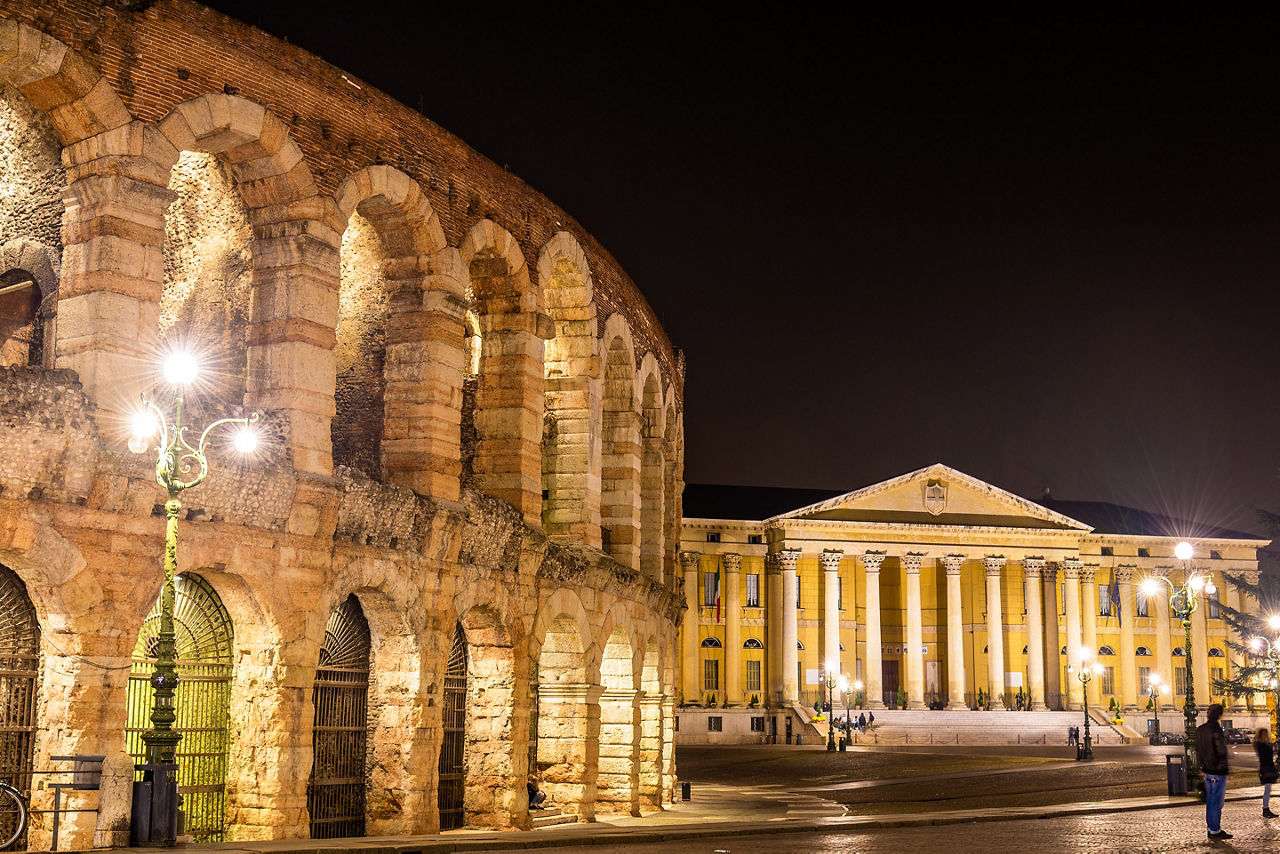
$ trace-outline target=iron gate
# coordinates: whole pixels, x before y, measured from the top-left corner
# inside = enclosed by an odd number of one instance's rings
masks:
[[[31,776],[33,760],[40,632],[35,612],[23,583],[14,572],[0,564],[0,777],[7,779],[29,799],[31,794]],[[25,832],[14,845],[18,849],[25,850]],[[0,827],[0,832],[6,839],[12,831],[12,827]]]
[[[356,597],[351,594],[332,614],[327,624],[324,644],[321,650],[314,691],[315,720],[313,740],[314,762],[307,790],[311,838],[360,837],[365,833],[367,715],[370,645],[369,627]]]
[[[223,841],[226,828],[226,784],[229,749],[229,710],[233,660],[233,627],[229,616],[214,588],[198,575],[188,573],[176,576],[174,616],[177,669],[179,680],[175,702],[176,719],[174,728],[182,737],[175,754],[178,765],[178,790],[182,797],[186,829],[198,842]],[[160,603],[158,599],[142,626],[134,654],[127,695],[126,751],[139,763],[145,760],[146,749],[141,736],[151,728],[150,715],[153,693],[150,681],[155,662],[155,645],[160,623]]]
[[[466,639],[462,626],[458,623],[444,679],[442,719],[442,741],[439,760],[438,806],[441,830],[460,828],[465,825],[464,800],[465,774],[464,762],[467,679],[468,664]]]

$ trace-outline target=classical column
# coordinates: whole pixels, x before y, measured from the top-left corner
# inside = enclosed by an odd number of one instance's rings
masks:
[[[1137,668],[1134,629],[1135,610],[1132,585],[1133,566],[1116,566],[1114,570],[1114,579],[1118,588],[1120,631],[1120,648],[1119,652],[1120,672],[1120,698],[1118,702],[1126,713],[1139,711],[1138,698],[1139,691],[1145,690],[1146,686],[1137,686],[1136,681]]]
[[[699,646],[699,596],[698,573],[701,556],[700,552],[682,551],[679,556],[684,576],[684,590],[686,605],[682,626],[681,665],[683,702],[690,703],[700,699]]]
[[[776,553],[768,553],[765,558],[766,586],[766,602],[767,658],[765,669],[770,702],[780,702],[782,694],[782,644],[781,575]]]
[[[1063,644],[1060,631],[1059,590],[1056,569],[1050,568],[1044,575],[1042,588],[1043,596],[1045,675],[1046,705],[1051,696],[1054,700],[1053,710],[1061,710],[1065,708],[1065,699],[1062,688],[1062,667],[1060,650]]]
[[[1087,647],[1094,660],[1098,661],[1097,622],[1098,609],[1097,586],[1095,582],[1097,567],[1096,563],[1081,567],[1083,632],[1083,646]],[[1088,684],[1087,689],[1089,702],[1093,708],[1100,708],[1101,700],[1101,678],[1094,678]]]
[[[984,559],[986,574],[987,606],[988,668],[988,682],[990,699],[987,707],[992,711],[1004,710],[1003,697],[1005,684],[1003,647],[1004,635],[1001,598],[1001,571],[1006,562],[1005,556],[989,556]]]
[[[822,665],[823,669],[838,676],[842,672],[839,633],[840,624],[839,579],[839,566],[844,554],[842,550],[824,549],[820,557],[824,580],[823,653]]]
[[[946,573],[948,687],[947,710],[966,710],[965,693],[965,676],[961,573],[964,555],[952,554],[940,559]]]
[[[1045,562],[1042,557],[1026,557],[1022,561],[1024,571],[1026,596],[1028,655],[1028,694],[1032,710],[1039,711],[1046,710],[1045,695],[1043,631],[1041,601],[1041,582]]]
[[[740,581],[741,555],[734,553],[726,553],[721,556],[724,573],[725,588],[722,594],[725,617],[725,701],[735,705],[743,700],[741,685],[741,652],[742,648],[741,633]]]
[[[885,552],[868,551],[862,556],[866,575],[866,637],[864,679],[865,687],[864,706],[869,709],[884,709],[883,694],[882,652],[880,606],[880,567],[886,556]]]
[[[802,550],[793,548],[778,551],[780,565],[781,589],[781,603],[783,618],[781,672],[783,703],[795,703],[798,699],[798,640],[796,592],[797,564]]]
[[[904,651],[906,655],[906,682],[907,710],[925,709],[924,693],[923,635],[921,605],[920,572],[923,554],[910,552],[902,556],[902,564],[905,572],[906,596],[907,647]]]
[[[1210,680],[1210,660],[1208,656],[1207,627],[1208,596],[1202,589],[1198,595],[1199,605],[1192,617],[1192,656],[1189,665],[1195,667],[1194,684],[1194,701],[1198,709],[1206,709],[1210,702],[1213,692]]]
[[[1172,659],[1171,628],[1171,616],[1168,596],[1165,585],[1161,585],[1148,599],[1149,612],[1154,609],[1157,624],[1156,633],[1156,659],[1157,671],[1168,688],[1160,693],[1160,710],[1173,712],[1182,701],[1181,696],[1175,692],[1176,682]],[[1152,575],[1168,575],[1169,567],[1157,567],[1152,571]],[[1183,636],[1180,625],[1179,637]]]
[[[1081,664],[1082,626],[1079,577],[1083,563],[1077,558],[1065,558],[1062,562],[1062,566],[1065,588],[1065,628],[1067,640],[1067,664],[1074,674]],[[1083,687],[1079,680],[1073,676],[1068,677],[1065,692],[1068,698],[1067,705],[1068,710],[1080,710],[1083,705]]]

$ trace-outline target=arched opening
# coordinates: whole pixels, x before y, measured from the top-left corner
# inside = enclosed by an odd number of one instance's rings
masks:
[[[177,749],[178,790],[183,800],[187,832],[201,842],[223,840],[226,828],[226,786],[230,739],[230,699],[233,670],[233,624],[217,592],[199,575],[187,573],[175,577],[174,623],[176,664],[179,682],[175,700],[175,729],[182,737]],[[156,643],[160,628],[161,604],[159,598],[143,622],[134,651],[127,692],[126,751],[139,763],[145,761],[146,749],[141,736],[149,730],[153,691],[150,680],[155,667]]]
[[[675,563],[682,509],[683,476],[682,471],[682,445],[681,432],[675,407],[668,402],[664,418],[663,467],[664,516],[663,521],[663,579],[669,584],[674,584],[677,576]],[[668,396],[672,395],[669,388]]]
[[[382,474],[381,447],[384,430],[385,369],[387,346],[386,326],[388,311],[387,290],[383,275],[384,249],[378,233],[370,222],[358,212],[353,212],[343,235],[340,253],[339,307],[334,356],[336,365],[335,414],[332,424],[334,463],[349,466],[379,480]]]
[[[313,691],[315,715],[313,734],[313,765],[307,788],[311,838],[359,837],[365,834],[367,788],[366,759],[370,657],[371,640],[368,624],[356,595],[349,595],[332,613],[327,624]]]
[[[620,563],[631,568],[637,568],[640,539],[640,425],[635,390],[635,367],[630,342],[619,335],[608,339],[604,375],[602,439],[603,448],[602,465],[601,518],[603,548]]]
[[[465,750],[466,736],[468,657],[466,636],[460,622],[456,628],[443,683],[442,738],[439,760],[438,805],[441,830],[460,828],[465,825],[464,797],[466,761]]]
[[[639,569],[646,576],[661,581],[664,576],[665,480],[663,410],[662,395],[656,367],[645,378],[642,399],[642,453],[640,483],[641,491],[640,560]]]
[[[639,747],[639,717],[632,645],[623,627],[619,626],[612,631],[604,648],[601,666],[601,681],[604,689],[600,701],[600,729],[599,772],[597,782],[599,811],[624,814],[639,814],[637,766]]]
[[[0,564],[0,666],[4,672],[0,682],[0,776],[20,790],[29,801],[31,794],[38,688],[40,631],[35,610],[23,582],[12,570]],[[0,814],[0,831],[6,839],[12,832],[12,815]],[[25,833],[17,842],[17,848],[25,849]]]
[[[170,173],[169,188],[175,195],[165,214],[164,251],[164,282],[160,300],[159,331],[163,347],[189,350],[201,360],[203,391],[227,405],[241,405],[247,386],[249,313],[252,272],[250,249],[253,238],[247,207],[226,164],[213,154],[186,150],[180,154]]]
[[[545,406],[542,463],[542,525],[549,534],[569,536],[593,546],[599,546],[600,483],[599,476],[599,429],[594,398],[598,391],[591,377],[596,331],[596,310],[592,298],[591,276],[579,245],[566,233],[560,232],[547,244],[539,260],[539,278],[543,287],[547,310],[554,323],[554,336],[546,342],[544,365]]]

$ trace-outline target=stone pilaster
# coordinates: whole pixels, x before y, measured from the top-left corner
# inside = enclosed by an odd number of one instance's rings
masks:
[[[1120,644],[1119,657],[1120,667],[1119,680],[1120,698],[1118,702],[1125,712],[1137,712],[1139,708],[1138,692],[1145,686],[1137,686],[1137,677],[1136,647],[1134,633],[1135,608],[1132,585],[1133,572],[1137,567],[1126,565],[1115,566],[1114,576],[1120,603]]]
[[[796,590],[797,564],[801,553],[801,549],[782,549],[778,554],[782,592],[781,596],[782,616],[782,656],[781,661],[782,699],[785,704],[798,701],[798,635]]]
[[[1082,624],[1079,577],[1083,563],[1077,558],[1066,558],[1061,562],[1065,587],[1065,626],[1067,638],[1067,665],[1072,668],[1072,674],[1081,666],[1082,634]],[[1067,681],[1065,688],[1068,699],[1067,706],[1069,710],[1080,710],[1083,706],[1083,686],[1073,674]]]
[[[782,592],[780,567],[778,563],[776,553],[768,553],[765,558],[766,578],[766,621],[767,641],[766,684],[770,693],[772,703],[780,701],[782,694],[782,611],[781,606]]]
[[[1168,587],[1162,583],[1148,599],[1149,613],[1153,613],[1156,619],[1156,657],[1157,671],[1168,688],[1160,694],[1160,707],[1162,711],[1174,711],[1180,701],[1175,691],[1176,685],[1172,655],[1172,627],[1168,591]],[[1155,567],[1152,576],[1167,576],[1170,567]],[[1177,629],[1181,637],[1181,625]]]
[[[1027,621],[1028,657],[1028,694],[1032,710],[1039,711],[1048,709],[1045,701],[1044,634],[1043,619],[1041,603],[1041,584],[1045,561],[1043,557],[1027,557],[1022,560],[1025,579]]]
[[[600,701],[604,688],[599,685],[564,683],[546,683],[539,686],[538,698],[539,706],[538,763],[547,767],[543,775],[543,787],[550,799],[558,808],[583,820],[591,820],[595,814],[600,743]]]
[[[639,815],[639,759],[641,736],[639,693],[633,689],[604,689],[599,698],[599,711],[600,725],[598,755],[596,809],[598,813],[621,815]]]
[[[964,561],[963,555],[951,554],[940,559],[946,575],[947,629],[948,694],[947,710],[963,710],[968,708],[965,699],[966,680],[965,675],[961,574]]]
[[[924,554],[909,551],[902,559],[906,585],[907,626],[906,674],[907,708],[911,710],[924,709],[924,682],[923,637],[920,579],[920,570]]]
[[[1096,572],[1099,567],[1095,564],[1082,565],[1081,572],[1083,645],[1093,659],[1105,665],[1098,656],[1097,626],[1098,606],[1098,590],[1096,582]],[[1101,708],[1101,679],[1096,677],[1089,682],[1087,687],[1089,703],[1095,708]]]
[[[681,641],[681,667],[683,702],[690,703],[700,699],[701,694],[699,681],[701,677],[699,657],[699,609],[700,603],[698,577],[701,556],[699,552],[681,551],[679,557],[684,577],[684,589],[686,608],[683,619]]]
[[[725,670],[725,700],[731,704],[740,704],[743,700],[741,674],[741,659],[742,651],[741,628],[740,584],[741,556],[735,553],[725,553],[721,558],[724,571],[724,582],[725,588],[722,592],[722,603],[725,616],[725,648],[724,652]]]
[[[822,666],[829,673],[840,674],[842,670],[842,658],[840,650],[839,630],[840,626],[839,577],[839,567],[844,554],[843,550],[824,549],[819,558],[823,572],[824,592],[823,633],[824,644]]]
[[[866,635],[864,680],[865,686],[864,706],[869,709],[883,709],[885,705],[883,699],[882,649],[880,603],[880,568],[886,556],[885,552],[867,551],[863,557],[866,579]]]
[[[1001,555],[985,557],[984,562],[986,575],[987,603],[988,664],[989,708],[995,711],[1004,710],[1003,695],[1005,689],[1004,658],[1004,631],[1002,615],[1001,586],[1001,571],[1006,563],[1006,558]]]
[[[1189,665],[1195,668],[1194,698],[1197,708],[1204,709],[1212,702],[1213,691],[1210,679],[1210,660],[1208,656],[1207,608],[1208,597],[1203,588],[1197,595],[1199,604],[1192,616],[1192,634],[1193,638],[1191,654],[1192,661]],[[1194,571],[1193,565],[1189,570]]]

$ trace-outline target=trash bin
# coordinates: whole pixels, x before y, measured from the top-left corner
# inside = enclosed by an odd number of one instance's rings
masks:
[[[681,797],[682,801],[691,801],[691,783],[686,781],[681,783]]]
[[[845,752],[847,748],[848,742],[848,738],[842,736],[839,741],[839,752]]]
[[[1184,762],[1184,757],[1180,754],[1167,754],[1166,759],[1166,768],[1168,795],[1187,795],[1186,776]]]
[[[1076,757],[1075,757],[1077,761],[1083,761],[1084,757],[1084,746],[1081,744],[1077,744]]]

